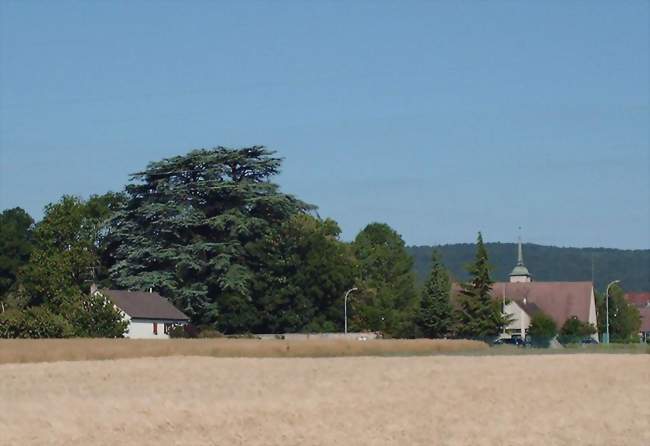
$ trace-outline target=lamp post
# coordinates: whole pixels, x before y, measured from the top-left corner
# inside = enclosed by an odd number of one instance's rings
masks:
[[[348,331],[347,324],[347,303],[348,297],[350,293],[358,290],[358,288],[354,287],[346,291],[344,298],[344,332],[346,335]]]
[[[620,280],[614,280],[607,285],[605,299],[606,297],[606,333],[603,339],[603,343],[605,344],[609,344],[609,339],[610,335],[609,330],[609,310],[608,306],[609,298],[609,290],[611,286],[615,284],[620,283]]]

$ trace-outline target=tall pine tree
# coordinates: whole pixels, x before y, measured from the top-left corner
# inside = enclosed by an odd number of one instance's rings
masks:
[[[451,284],[448,272],[442,263],[439,253],[433,249],[432,258],[432,267],[427,281],[425,282],[420,302],[420,306],[417,317],[417,324],[423,337],[436,338],[447,336],[451,328],[452,318],[452,307],[450,301]]]
[[[470,281],[461,285],[462,289],[458,301],[455,320],[455,332],[459,337],[489,340],[497,336],[506,322],[499,302],[493,299],[491,294],[493,281],[490,276],[490,266],[488,260],[488,256],[480,231],[477,240],[475,261],[467,268],[470,275]]]

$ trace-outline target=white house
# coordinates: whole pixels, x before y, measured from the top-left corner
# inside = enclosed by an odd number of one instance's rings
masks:
[[[189,318],[166,299],[154,292],[138,292],[134,291],[105,289],[99,290],[94,289],[92,293],[99,293],[111,301],[118,310],[122,313],[124,320],[128,321],[128,327],[124,337],[138,339],[169,339],[169,329],[175,326],[185,325],[189,322]]]

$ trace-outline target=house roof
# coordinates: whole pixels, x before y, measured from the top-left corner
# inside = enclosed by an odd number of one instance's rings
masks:
[[[642,307],[644,308],[639,308],[639,310],[641,318],[641,326],[640,331],[643,332],[650,332],[650,307]]]
[[[592,292],[592,282],[497,282],[492,285],[492,296],[496,299],[504,299],[514,301],[530,315],[529,310],[533,313],[540,310],[553,319],[560,328],[570,317],[575,316],[580,320],[585,322],[589,321],[589,317]],[[456,284],[454,290],[456,294],[460,289]],[[538,307],[536,311],[532,305]]]
[[[631,303],[636,306],[641,307],[646,306],[650,306],[650,292],[629,292],[625,294],[625,298]]]
[[[525,303],[522,299],[521,301],[514,301],[517,305],[531,317],[536,315],[538,313],[543,312],[540,307],[533,303],[526,301]]]
[[[189,317],[176,308],[166,299],[154,292],[142,292],[123,290],[117,290],[103,289],[98,291],[108,298],[122,311],[132,318],[139,319],[154,319],[169,320],[188,321]]]

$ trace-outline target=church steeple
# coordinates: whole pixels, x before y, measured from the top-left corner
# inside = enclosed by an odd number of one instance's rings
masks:
[[[510,274],[510,282],[532,282],[532,277],[524,263],[523,256],[523,249],[521,236],[519,236],[518,241],[518,254],[517,263]]]
[[[523,252],[521,236],[519,236],[518,241],[518,258],[517,265],[520,266],[524,266],[523,256]]]

